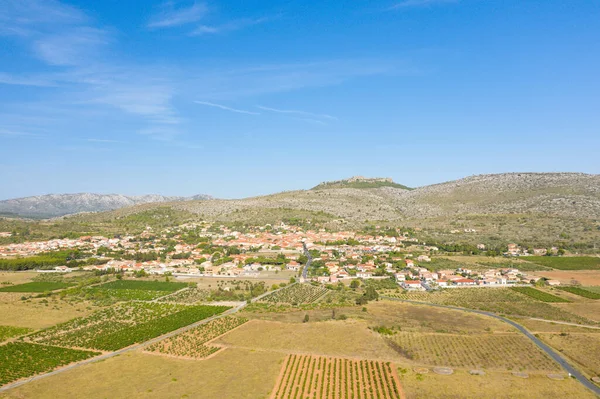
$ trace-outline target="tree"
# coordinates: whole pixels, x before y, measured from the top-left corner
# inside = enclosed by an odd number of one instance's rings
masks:
[[[350,288],[354,289],[354,290],[360,287],[361,283],[360,284],[360,280],[356,279],[353,279],[350,284]]]
[[[303,323],[307,323],[309,320],[309,315],[307,314],[305,314],[303,321]]]

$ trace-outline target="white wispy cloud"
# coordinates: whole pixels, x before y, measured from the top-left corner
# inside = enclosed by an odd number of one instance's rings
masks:
[[[256,107],[265,111],[273,112],[277,113],[288,114],[298,115],[307,117],[318,118],[333,120],[337,120],[339,118],[326,114],[321,114],[308,112],[299,110],[280,109],[258,105]]]
[[[10,130],[4,129],[0,129],[0,136],[9,137],[37,137],[38,135],[31,133],[20,131]]]
[[[65,32],[50,35],[46,35],[34,42],[34,49],[39,58],[52,65],[61,65],[63,66],[88,64],[96,58],[100,52],[100,47],[108,44],[110,40],[109,35],[107,31],[91,27],[76,27]]]
[[[176,4],[172,0],[161,5],[160,10],[157,14],[151,17],[147,25],[150,28],[167,28],[185,25],[197,22],[203,18],[208,11],[208,7],[203,3],[195,2],[191,5],[186,7],[176,7]]]
[[[55,86],[56,84],[53,80],[40,76],[24,76],[12,75],[5,73],[0,72],[0,84],[13,85],[30,86],[47,87],[51,86]]]
[[[85,23],[88,19],[85,13],[75,7],[63,4],[55,0],[2,0],[0,3],[0,34],[9,35],[28,36],[34,34],[39,31],[46,29],[48,25],[68,25]]]
[[[232,112],[244,114],[255,115],[260,115],[260,113],[244,110],[234,108],[223,105],[210,102],[202,101],[193,101],[196,103],[202,105],[213,107]]]
[[[210,34],[217,34],[235,31],[243,29],[249,27],[267,22],[273,19],[273,17],[264,17],[260,18],[245,18],[232,21],[224,24],[216,25],[202,25],[198,27],[189,34],[195,36]]]
[[[405,0],[392,6],[390,9],[397,9],[411,7],[420,7],[434,5],[439,4],[452,3],[456,3],[461,0]]]
[[[88,138],[86,141],[94,143],[98,143],[117,144],[124,144],[127,142],[120,141],[118,140],[104,139]]]

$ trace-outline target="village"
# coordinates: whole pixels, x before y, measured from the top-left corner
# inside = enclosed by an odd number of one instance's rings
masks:
[[[348,231],[336,232],[305,230],[282,223],[276,226],[266,225],[242,232],[226,227],[203,223],[186,225],[156,233],[149,226],[140,235],[128,235],[109,238],[98,236],[85,236],[75,239],[55,239],[47,241],[18,243],[0,246],[0,259],[23,258],[60,251],[76,251],[89,255],[88,264],[72,267],[68,264],[36,268],[41,273],[68,273],[75,269],[103,273],[125,273],[137,276],[153,275],[170,276],[181,279],[196,277],[243,278],[258,278],[267,273],[287,272],[291,275],[300,275],[308,260],[304,245],[312,256],[307,279],[323,284],[333,284],[344,281],[394,278],[400,288],[411,291],[426,291],[444,288],[499,287],[534,284],[540,277],[526,274],[517,268],[491,268],[487,270],[472,270],[466,265],[451,269],[437,269],[429,266],[440,251],[437,247],[426,245],[407,232],[393,235],[371,235]],[[528,256],[527,249],[509,243],[504,257]],[[560,281],[548,280],[547,285],[559,285]],[[193,231],[194,240],[185,239]],[[542,253],[542,249],[534,251],[536,255]],[[486,249],[481,243],[479,249]]]

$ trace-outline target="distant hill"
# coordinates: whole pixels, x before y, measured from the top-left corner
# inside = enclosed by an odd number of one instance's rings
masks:
[[[340,180],[338,181],[324,182],[312,188],[312,190],[320,190],[342,188],[348,188],[365,189],[387,187],[391,187],[401,189],[409,190],[412,188],[393,182],[392,178],[367,178],[360,176],[356,176],[349,179]]]
[[[122,199],[113,203],[107,199],[88,207],[81,204],[88,194],[81,198],[76,195],[72,203],[61,196],[54,196],[43,202],[39,197],[0,202],[0,213],[13,213],[35,215],[61,214],[101,210],[100,205],[117,210],[68,217],[51,225],[62,231],[103,231],[110,227],[114,232],[126,226],[150,225],[158,220],[164,225],[183,220],[200,220],[257,225],[258,224],[302,221],[307,228],[317,226],[335,229],[361,228],[370,225],[417,228],[434,242],[463,242],[493,244],[512,242],[523,242],[543,247],[564,244],[583,249],[592,247],[600,241],[600,175],[577,173],[506,173],[500,174],[471,176],[463,179],[411,189],[390,185],[392,179],[374,179],[356,178],[321,184],[313,189],[284,192],[257,197],[228,200],[187,200],[177,197],[144,197],[132,206],[126,206],[132,199]],[[21,206],[17,209],[9,208],[6,204],[16,202]],[[13,228],[8,223],[4,229],[11,232]]]
[[[128,196],[117,194],[102,194],[81,193],[77,194],[53,194],[20,198],[0,201],[0,214],[9,217],[44,218],[49,218],[84,212],[95,212],[108,211],[141,204],[152,203],[158,203],[178,201],[199,200],[208,200],[213,198],[207,195],[197,195],[193,197],[173,197],[158,195]]]

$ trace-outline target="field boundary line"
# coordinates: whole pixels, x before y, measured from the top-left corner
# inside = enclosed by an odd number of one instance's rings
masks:
[[[555,321],[538,318],[528,318],[531,320],[541,321],[544,322],[557,324],[566,325],[579,327],[593,329],[599,329],[600,331],[600,326],[581,325],[579,324],[574,323],[566,322]]]

